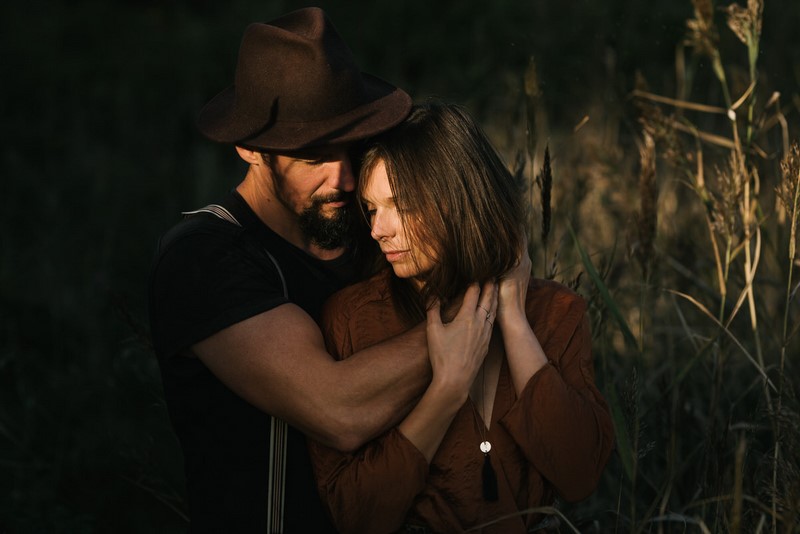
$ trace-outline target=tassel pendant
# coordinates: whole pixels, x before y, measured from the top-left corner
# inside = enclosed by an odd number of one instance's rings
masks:
[[[484,500],[493,502],[498,500],[498,491],[496,474],[491,464],[490,457],[487,451],[484,457],[485,458],[482,473],[482,491]]]

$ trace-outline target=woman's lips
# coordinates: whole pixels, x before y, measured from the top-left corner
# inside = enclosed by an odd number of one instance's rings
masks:
[[[406,250],[390,250],[388,251],[383,251],[388,262],[393,262],[397,261],[407,254]]]

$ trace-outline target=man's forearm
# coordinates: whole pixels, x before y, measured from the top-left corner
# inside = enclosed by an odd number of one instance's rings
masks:
[[[352,450],[399,423],[409,412],[420,398],[430,381],[431,375],[424,324],[421,324],[407,332],[358,352],[338,364],[341,380],[337,385],[341,394],[339,407],[347,411],[338,418],[346,429],[341,437],[343,442],[336,444],[337,448]]]
[[[287,304],[235,324],[194,345],[191,350],[223,383],[238,395],[262,411],[280,418],[309,436],[328,446],[342,450],[352,450],[399,422],[407,413],[424,390],[430,378],[425,327],[421,325],[406,333],[369,348],[342,361],[336,361],[327,352],[318,326],[305,312],[295,305]]]

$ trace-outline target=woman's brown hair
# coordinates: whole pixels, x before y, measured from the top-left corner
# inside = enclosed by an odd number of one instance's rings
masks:
[[[384,162],[390,186],[407,235],[423,249],[433,249],[436,261],[433,268],[424,275],[424,286],[418,294],[408,282],[392,276],[395,301],[406,321],[416,322],[424,317],[425,304],[437,298],[445,305],[460,294],[473,282],[481,283],[500,277],[516,264],[523,240],[525,210],[522,184],[509,171],[481,128],[467,112],[457,105],[438,102],[415,106],[404,122],[373,140],[365,153],[360,172],[359,193],[362,197],[370,175],[379,161]]]

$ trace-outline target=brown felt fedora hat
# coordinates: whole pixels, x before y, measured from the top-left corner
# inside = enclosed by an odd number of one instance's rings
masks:
[[[395,125],[406,117],[411,107],[411,99],[403,90],[359,70],[349,49],[320,8],[303,8],[266,23],[253,23],[246,28],[240,47],[234,83],[208,102],[198,117],[197,126],[206,137],[218,142],[240,144],[251,148],[267,150],[291,150],[368,138]]]

